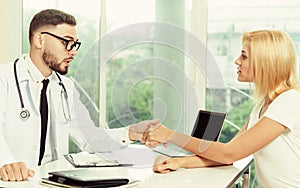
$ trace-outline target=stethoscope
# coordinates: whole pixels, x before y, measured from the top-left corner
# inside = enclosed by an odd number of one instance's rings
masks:
[[[58,83],[61,87],[62,88],[61,93],[62,106],[65,119],[70,121],[71,117],[68,100],[68,95],[65,87],[63,83],[61,78],[57,72],[55,70],[55,73],[58,79],[59,79],[59,83]],[[26,120],[30,117],[30,113],[28,109],[26,109],[24,103],[18,79],[16,67],[17,62],[19,59],[18,57],[14,62],[14,74],[17,88],[20,102],[21,103],[21,107],[20,118],[25,121]],[[63,95],[66,102],[67,109],[64,108],[63,99]],[[65,112],[66,110],[67,112],[67,113]]]

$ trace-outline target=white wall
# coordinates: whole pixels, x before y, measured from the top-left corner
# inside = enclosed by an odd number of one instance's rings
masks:
[[[9,53],[8,52],[7,47],[9,47],[9,38],[6,36],[9,36],[9,19],[7,19],[9,14],[9,0],[1,0],[0,13],[0,18],[1,30],[0,39],[1,43],[0,48],[1,53],[0,54],[0,63],[2,63],[8,61],[9,57]]]
[[[21,52],[21,43],[22,23],[21,19],[22,13],[22,0],[0,0],[1,4],[0,9],[0,22],[1,26],[0,41],[0,63],[5,63],[9,61],[11,61],[18,56]]]

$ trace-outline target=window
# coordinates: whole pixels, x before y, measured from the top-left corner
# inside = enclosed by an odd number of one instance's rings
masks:
[[[82,100],[90,110],[91,115],[97,126],[108,126],[112,128],[124,126],[137,121],[146,119],[159,118],[171,128],[188,133],[193,125],[199,108],[205,108],[205,82],[201,81],[203,77],[198,74],[205,74],[205,67],[197,67],[194,59],[185,54],[189,47],[183,42],[175,43],[186,40],[193,33],[204,46],[206,40],[205,23],[199,28],[199,22],[206,20],[206,3],[192,0],[184,1],[178,0],[174,1],[132,0],[124,1],[118,0],[102,1],[88,0],[83,2],[66,0],[46,1],[41,3],[24,0],[23,5],[24,10],[23,43],[23,53],[28,52],[28,24],[35,13],[45,8],[57,8],[72,14],[77,18],[78,24],[77,29],[82,45],[72,65],[68,75],[73,78],[82,94]],[[144,27],[150,23],[154,23],[166,28],[161,35],[171,36],[171,44],[163,38],[158,41],[133,41],[138,37],[152,37],[141,33],[130,33],[130,29],[137,29],[133,32],[147,31]],[[102,59],[107,53],[111,53],[106,59]],[[122,46],[119,50],[116,46]],[[203,64],[205,59],[201,59]],[[124,45],[121,43],[129,43]]]

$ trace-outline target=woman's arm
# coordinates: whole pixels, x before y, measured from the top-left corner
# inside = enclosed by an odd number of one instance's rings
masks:
[[[224,165],[224,164],[197,156],[198,155],[192,156],[181,157],[175,158],[171,158],[162,155],[162,156],[157,157],[154,163],[153,167],[153,171],[156,172],[163,173],[167,173],[176,170],[180,168],[195,168],[213,166],[217,166]]]
[[[157,157],[153,166],[153,171],[156,172],[163,173],[167,173],[171,171],[176,170],[180,168],[196,168],[200,167],[217,166],[223,165],[225,164],[221,163],[204,158],[200,157],[196,155],[195,156],[191,156],[175,158],[171,158],[162,155],[162,156]],[[246,130],[248,125],[248,121],[235,137],[236,138]]]
[[[248,130],[246,130],[247,123],[243,128],[229,143],[224,143],[208,141],[200,139],[195,138],[169,129],[162,125],[149,132],[146,138],[150,140],[155,140],[163,143],[167,142],[175,144],[195,154],[204,158],[224,164],[231,164],[235,161],[243,158],[250,155],[257,151],[271,142],[281,134],[285,131],[286,127],[279,123],[267,117],[263,117],[262,119],[251,128]]]

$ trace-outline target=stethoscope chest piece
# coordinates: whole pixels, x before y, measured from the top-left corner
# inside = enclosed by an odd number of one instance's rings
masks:
[[[30,117],[30,113],[27,109],[23,108],[20,113],[20,116],[21,120],[25,120],[24,121],[28,119]]]

